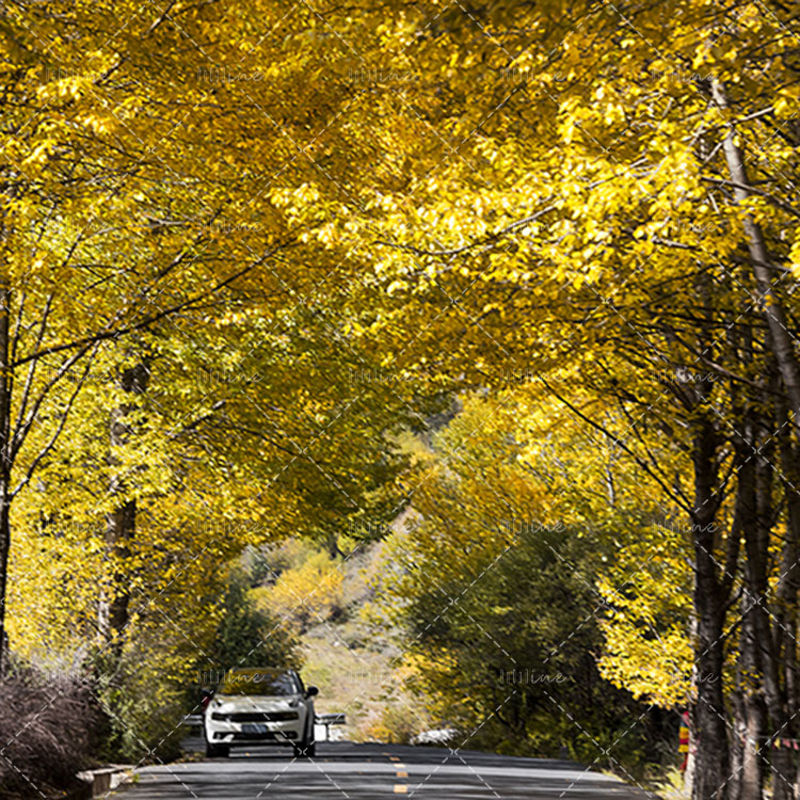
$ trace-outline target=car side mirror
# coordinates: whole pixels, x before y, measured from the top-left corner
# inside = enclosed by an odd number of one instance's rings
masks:
[[[319,694],[319,689],[315,686],[308,686],[305,693],[307,698],[313,697]]]

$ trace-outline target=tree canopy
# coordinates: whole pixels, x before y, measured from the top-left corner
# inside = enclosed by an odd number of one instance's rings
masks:
[[[84,658],[107,677],[135,662],[148,642],[164,641],[174,676],[189,674],[188,651],[212,646],[230,563],[249,545],[308,535],[335,551],[345,530],[364,543],[384,538],[400,514],[419,514],[419,528],[389,539],[397,549],[396,622],[410,632],[409,657],[428,654],[428,668],[410,669],[440,705],[442,682],[464,694],[452,714],[462,724],[486,714],[488,670],[526,657],[538,664],[585,609],[591,619],[562,651],[562,671],[590,676],[591,694],[614,685],[615,713],[636,703],[693,710],[695,798],[758,798],[771,775],[775,799],[792,797],[797,768],[774,743],[797,735],[800,375],[797,348],[798,216],[798,19],[792,8],[771,0],[724,5],[706,0],[627,5],[505,0],[489,4],[280,2],[12,2],[0,9],[0,79],[3,102],[0,168],[0,671],[10,649],[30,659]],[[527,722],[485,731],[489,737],[556,745],[539,731],[535,711]],[[546,686],[519,696],[540,710]],[[436,608],[465,592],[452,617]]]

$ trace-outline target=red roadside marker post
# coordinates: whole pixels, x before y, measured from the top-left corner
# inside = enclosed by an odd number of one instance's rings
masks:
[[[678,750],[679,754],[685,754],[680,769],[682,773],[687,769],[690,742],[690,734],[689,721],[690,717],[688,709],[682,713],[681,720],[681,725],[679,729],[679,745]]]

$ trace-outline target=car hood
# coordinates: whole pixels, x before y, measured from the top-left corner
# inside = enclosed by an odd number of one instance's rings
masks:
[[[289,696],[243,695],[219,695],[211,700],[208,707],[211,711],[220,711],[225,713],[255,711],[267,711],[298,710],[305,707],[301,695]]]

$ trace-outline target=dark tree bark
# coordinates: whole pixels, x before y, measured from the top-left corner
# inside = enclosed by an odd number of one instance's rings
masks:
[[[780,468],[775,476],[781,483],[785,500],[786,518],[786,532],[779,563],[779,576],[775,590],[776,600],[772,617],[772,639],[773,651],[781,680],[778,687],[780,707],[776,709],[776,731],[780,738],[794,738],[797,732],[796,716],[798,711],[796,642],[797,630],[797,602],[800,583],[800,489],[797,450],[792,440],[787,411],[783,404],[779,404],[776,417],[776,438]],[[786,748],[778,748],[772,752],[773,778],[773,797],[777,800],[790,800],[796,796],[797,769],[794,753]]]
[[[98,613],[98,626],[102,641],[113,642],[116,649],[120,648],[129,617],[130,592],[128,585],[129,575],[122,569],[116,568],[113,573],[110,596],[101,597]],[[135,537],[137,508],[135,498],[129,498],[121,502],[106,518],[106,553],[118,563],[130,557],[130,544]],[[127,443],[132,430],[126,420],[127,415],[137,407],[134,402],[114,410],[110,427],[111,463],[115,463],[114,449]],[[144,362],[122,371],[119,380],[122,390],[133,395],[141,395],[146,391],[149,380],[149,367]],[[110,487],[111,494],[118,495],[127,493],[129,487],[121,476],[115,476]]]
[[[790,667],[781,659],[786,652],[783,640],[786,628],[773,632],[767,606],[766,570],[767,546],[763,540],[766,534],[767,543],[772,522],[763,515],[771,506],[771,498],[768,485],[758,485],[756,502],[759,506],[748,546],[748,563],[753,556],[756,560],[750,567],[749,588],[759,600],[759,606],[754,612],[760,651],[763,663],[764,694],[769,714],[770,735],[790,738],[792,734],[792,705],[786,688],[795,679],[788,674],[794,669],[794,653],[790,659]],[[800,363],[795,352],[786,311],[775,287],[769,250],[762,228],[750,214],[743,218],[743,230],[753,273],[761,300],[760,310],[766,321],[769,333],[766,344],[774,358],[788,402],[788,417],[796,436],[800,436]],[[736,130],[731,122],[721,143],[736,203],[744,202],[752,193],[743,153],[736,141]],[[774,748],[770,754],[774,800],[787,800],[794,797],[795,769],[791,755],[783,748]],[[715,79],[711,89],[713,100],[720,109],[728,109],[729,103],[724,85]],[[790,599],[791,589],[786,589],[780,605],[789,600],[789,607],[794,608],[796,604],[796,590]],[[785,566],[793,572],[797,554],[784,550],[784,557],[795,558]],[[790,529],[793,524],[791,516],[798,513],[789,502],[787,509]],[[771,468],[768,463],[761,472]],[[786,680],[780,680],[782,672]]]
[[[0,276],[0,677],[7,666],[8,640],[5,623],[6,615],[7,575],[11,537],[10,533],[11,471],[10,444],[11,418],[11,401],[12,381],[10,365],[9,317],[11,291],[6,273]]]
[[[761,310],[767,322],[770,336],[770,344],[789,400],[793,424],[800,431],[800,366],[795,353],[786,313],[781,301],[774,288],[769,253],[761,226],[748,214],[743,221],[744,231],[754,275],[761,297]],[[734,127],[730,124],[723,141],[723,150],[730,178],[734,186],[733,193],[736,202],[741,202],[750,197],[752,193],[743,156],[735,138],[736,134]],[[718,81],[714,81],[712,91],[715,102],[720,109],[728,109],[728,99],[724,88]]]
[[[764,784],[766,761],[762,749],[767,729],[767,710],[764,698],[762,652],[759,639],[759,616],[761,597],[761,571],[757,564],[761,561],[758,526],[755,450],[752,421],[744,421],[742,435],[736,443],[738,457],[736,514],[744,535],[746,558],[744,571],[745,575],[741,605],[742,610],[738,665],[743,722],[742,731],[742,766],[740,794],[741,800],[761,800]]]
[[[742,800],[744,782],[743,778],[744,764],[744,750],[743,745],[746,729],[746,713],[744,707],[741,678],[741,671],[737,664],[736,688],[732,693],[730,700],[732,709],[733,725],[730,740],[730,752],[729,756],[731,776],[729,782],[728,800]]]
[[[693,711],[693,728],[696,733],[696,762],[693,800],[728,800],[729,753],[722,679],[724,660],[724,623],[727,595],[715,558],[716,534],[716,514],[720,500],[717,491],[716,431],[710,420],[702,416],[697,420],[694,439],[693,460],[695,489],[694,506],[691,516],[695,563],[694,605],[696,616],[695,672],[697,680],[697,698]]]
[[[793,721],[787,694],[786,665],[784,658],[786,631],[783,618],[791,611],[792,561],[786,566],[773,599],[769,579],[772,569],[770,549],[775,513],[773,498],[776,428],[769,412],[772,407],[768,397],[762,396],[759,403],[752,406],[745,417],[741,441],[736,443],[747,457],[738,471],[738,506],[746,552],[744,573],[741,653],[748,725],[745,749],[749,798],[760,798],[763,787],[764,766],[768,766],[774,800],[789,800],[794,798],[795,773],[792,754],[786,749],[772,746],[774,741],[793,737]],[[783,547],[783,561],[793,558],[795,550],[790,532]]]

